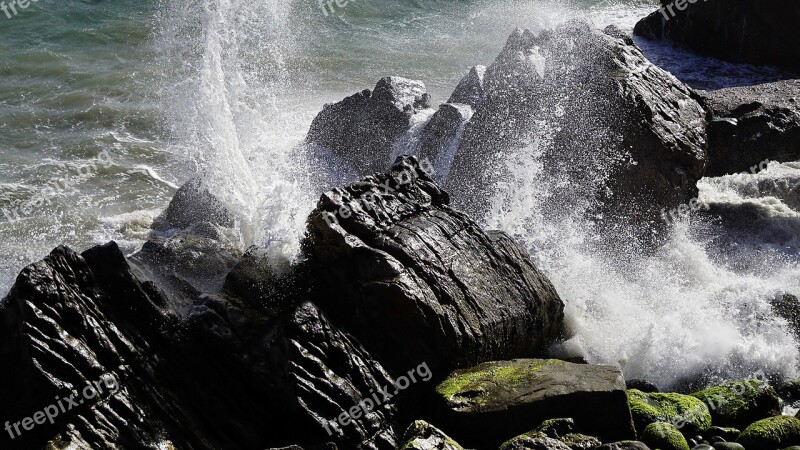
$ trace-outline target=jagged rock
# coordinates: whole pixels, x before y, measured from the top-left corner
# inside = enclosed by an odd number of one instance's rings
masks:
[[[433,178],[440,184],[445,183],[460,140],[467,124],[473,114],[472,107],[464,104],[452,103],[447,103],[441,105],[425,127],[420,138],[420,147],[418,157],[423,161],[428,161],[434,168]]]
[[[711,414],[712,422],[716,425],[726,427],[735,427],[741,429],[758,420],[781,414],[781,402],[774,388],[765,382],[757,379],[745,379],[732,381],[691,394],[705,403]]]
[[[481,65],[472,67],[467,75],[461,79],[446,103],[456,103],[465,104],[475,108],[481,103],[484,95],[484,76],[486,71],[486,67]]]
[[[775,161],[786,162],[800,160],[800,106],[798,99],[800,92],[800,80],[788,80],[779,82],[701,92],[704,102],[712,117],[707,129],[709,148],[709,164],[705,176],[717,176],[740,172],[755,173],[764,168],[767,161]]]
[[[682,2],[670,0],[661,0],[662,8],[638,22],[634,29],[634,34],[653,40],[666,40],[676,45],[704,55],[739,63],[766,64],[779,65],[794,71],[800,71],[800,38],[796,32],[796,26],[800,19],[800,5],[793,0],[708,0],[693,2]]]
[[[545,176],[564,178],[566,185],[580,187],[580,198],[592,192],[609,219],[658,222],[656,212],[663,208],[671,209],[697,196],[696,182],[703,175],[706,163],[706,114],[693,91],[667,72],[651,64],[629,38],[616,38],[594,29],[587,24],[573,21],[537,36],[528,31],[515,31],[485,76],[485,97],[467,126],[445,187],[454,193],[455,205],[475,215],[486,212],[488,187],[505,178],[509,170],[504,165],[509,155],[531,146],[544,150]],[[564,201],[571,192],[553,192],[553,207],[562,204],[576,205],[574,201]],[[588,208],[587,213],[596,215],[595,208]]]
[[[561,438],[560,440],[572,450],[592,450],[601,445],[601,441],[595,437],[577,433],[568,433]]]
[[[507,436],[521,434],[533,422],[571,415],[577,429],[597,435],[606,440],[633,438],[635,433],[625,392],[624,380],[619,369],[613,367],[570,363],[554,360],[521,359],[486,363],[469,369],[456,371],[436,388],[440,403],[441,427],[465,445],[484,449],[495,446]]]
[[[10,442],[2,441],[4,448],[40,448],[55,434],[77,446],[141,448],[142,443],[170,441],[178,448],[192,449],[273,447],[291,442],[323,442],[333,440],[362,449],[391,449],[396,443],[391,423],[396,407],[389,401],[347,426],[331,422],[344,410],[348,410],[394,380],[355,341],[330,323],[324,313],[302,299],[303,289],[292,289],[297,296],[284,315],[265,313],[241,300],[203,295],[190,305],[179,305],[159,292],[150,281],[140,281],[140,271],[129,264],[114,243],[78,254],[61,246],[43,261],[24,269],[5,302],[0,325],[0,357],[5,367],[0,373],[0,416],[12,418],[37,411],[70,391],[113,374],[122,388],[104,401],[89,403]]]
[[[313,121],[306,139],[307,144],[316,144],[331,150],[333,154],[349,163],[359,175],[364,176],[386,169],[391,164],[392,147],[396,139],[409,129],[411,117],[419,110],[430,107],[430,99],[423,82],[397,77],[387,77],[380,80],[373,91],[365,90],[334,104],[327,104]]]
[[[234,223],[234,217],[220,201],[204,187],[201,179],[193,178],[180,187],[169,204],[165,214],[166,221],[173,228],[185,229],[197,223],[207,222],[224,227],[231,227]]]
[[[441,431],[424,421],[419,420],[412,423],[406,431],[403,438],[402,442],[398,448],[400,450],[464,450],[461,446]]]
[[[305,245],[307,257],[317,268],[317,279],[324,283],[325,293],[319,301],[323,309],[342,323],[382,362],[392,370],[403,372],[426,361],[437,378],[442,379],[453,369],[493,359],[532,356],[539,354],[562,333],[563,304],[548,279],[535,268],[528,257],[513,239],[501,232],[485,232],[468,217],[450,207],[448,194],[439,188],[412,157],[400,157],[389,173],[371,176],[344,188],[338,188],[324,194],[309,219],[308,240]]]

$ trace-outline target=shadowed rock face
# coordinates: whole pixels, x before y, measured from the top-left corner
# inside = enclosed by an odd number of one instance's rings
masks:
[[[718,176],[740,172],[755,173],[766,166],[766,161],[788,162],[800,159],[800,80],[789,80],[752,86],[729,88],[701,93],[705,104],[713,117],[707,129],[709,145],[709,163],[706,176]]]
[[[152,242],[146,253],[127,260],[113,242],[79,254],[65,247],[56,248],[47,258],[24,269],[0,310],[0,419],[20,421],[74,391],[110,376],[119,381],[119,389],[99,395],[12,440],[6,432],[0,433],[0,449],[42,449],[48,442],[80,448],[153,448],[169,442],[182,449],[245,449],[278,447],[299,443],[310,449],[331,441],[343,448],[393,450],[410,418],[423,416],[430,408],[416,400],[415,389],[379,397],[410,370],[429,363],[429,378],[418,371],[417,387],[434,388],[430,377],[443,378],[455,364],[478,362],[504,355],[539,353],[560,334],[563,304],[548,282],[508,236],[480,230],[468,217],[447,207],[447,194],[440,190],[413,159],[401,159],[390,172],[325,194],[308,222],[311,235],[304,244],[306,260],[279,274],[248,250],[213,292],[182,276],[184,268],[160,268],[153,249],[164,248],[164,241]],[[389,190],[378,195],[376,210],[351,215],[339,225],[329,225],[321,213],[344,206],[340,197],[378,188]],[[196,246],[190,238],[169,241],[168,254],[218,252],[217,246]],[[368,399],[374,405],[354,414]],[[199,265],[207,258],[197,257],[190,262]],[[212,273],[223,267],[212,261]],[[205,237],[215,243],[213,232]]]
[[[487,70],[485,77],[485,97],[468,123],[445,187],[454,193],[455,205],[473,214],[483,214],[494,183],[504,178],[509,169],[505,165],[509,154],[516,152],[534,152],[537,144],[542,151],[547,176],[562,176],[576,185],[587,182],[586,193],[597,198],[608,215],[640,221],[654,218],[658,209],[676,207],[697,195],[696,181],[702,176],[706,165],[705,112],[696,100],[694,92],[667,72],[651,64],[628,38],[621,38],[617,29],[604,34],[581,22],[570,22],[552,31],[546,31],[537,36],[528,31],[515,31],[496,60]],[[565,193],[554,193],[554,205],[575,203],[564,200]]]
[[[683,10],[677,9],[673,0],[661,0],[663,7],[672,6],[672,10],[656,11],[637,23],[634,30],[634,34],[653,40],[666,40],[701,54],[739,63],[766,64],[778,65],[794,71],[800,71],[800,38],[796,29],[800,16],[800,4],[793,0],[706,0],[686,4]]]
[[[324,194],[309,221],[308,255],[318,266],[319,276],[330,289],[320,300],[322,308],[344,322],[363,343],[389,367],[400,370],[428,361],[434,372],[446,371],[487,360],[531,356],[560,335],[564,307],[550,282],[534,267],[513,239],[500,232],[485,232],[467,216],[450,208],[448,197],[411,158],[402,157],[388,174],[365,178],[362,182]]]

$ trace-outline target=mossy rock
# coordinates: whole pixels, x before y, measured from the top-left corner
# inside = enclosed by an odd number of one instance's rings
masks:
[[[572,450],[570,447],[558,440],[551,438],[539,431],[532,431],[516,437],[507,441],[500,446],[498,450],[529,450],[533,449],[538,450]]]
[[[794,445],[800,445],[800,419],[789,416],[776,416],[769,418],[763,419],[752,424],[745,429],[740,435],[738,441],[741,444],[748,450],[775,450]]]
[[[646,426],[639,439],[652,449],[669,450],[691,450],[688,443],[680,430],[670,423],[660,422],[654,422]]]
[[[573,419],[569,418],[557,418],[553,419],[549,419],[542,422],[535,430],[536,431],[543,433],[549,437],[557,439],[575,430],[575,423]]]
[[[712,420],[708,407],[700,400],[692,396],[675,393],[646,393],[633,389],[627,391],[630,408],[635,426],[640,433],[650,424],[656,422],[665,422],[675,425],[685,435],[694,435],[702,433],[712,426]]]
[[[524,383],[536,377],[536,372],[547,366],[559,366],[565,363],[560,360],[551,359],[547,360],[518,360],[510,362],[487,363],[465,370],[457,371],[436,387],[436,392],[446,398],[453,398],[470,392],[483,391],[486,384],[493,386],[499,383],[512,387],[519,383]]]
[[[559,439],[565,444],[573,450],[591,450],[603,444],[599,439],[595,437],[577,433],[568,433]]]
[[[780,400],[775,389],[763,381],[756,379],[746,379],[733,381],[697,392],[690,395],[703,401],[710,411],[713,423],[718,426],[743,428],[756,421],[780,414]]]
[[[417,420],[410,425],[404,434],[402,442],[398,448],[400,450],[463,450],[463,447],[440,430],[426,422],[421,420]]]

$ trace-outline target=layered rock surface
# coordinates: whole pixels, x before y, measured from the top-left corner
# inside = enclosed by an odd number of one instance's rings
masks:
[[[223,229],[226,224],[208,216],[192,219],[188,229],[175,233],[168,219],[166,240],[151,240],[150,249],[131,259],[125,258],[114,243],[77,253],[63,246],[22,272],[0,311],[0,384],[0,417],[20,421],[72,391],[111,375],[119,381],[119,391],[90,401],[12,439],[1,435],[1,448],[24,449],[71,445],[75,448],[160,448],[171,444],[180,449],[267,448],[299,443],[312,448],[330,441],[343,448],[395,449],[410,418],[424,415],[424,407],[415,401],[415,389],[389,391],[410,368],[430,364],[429,378],[416,379],[418,389],[432,377],[443,378],[451,367],[508,355],[534,355],[560,335],[563,304],[546,278],[537,271],[513,240],[501,234],[484,232],[466,216],[451,209],[443,192],[413,159],[401,159],[391,172],[327,193],[309,220],[310,236],[304,244],[306,258],[287,272],[277,273],[254,251],[248,251],[211,291],[188,274],[181,254],[198,254],[188,264],[200,267],[203,253],[219,251],[215,246],[197,247],[192,238],[204,222]],[[349,196],[374,191],[376,208],[360,212]],[[338,224],[324,220],[324,212],[336,211],[343,217]],[[205,238],[223,247],[230,245],[211,232]],[[165,253],[175,265],[158,267]],[[214,273],[229,265],[211,262]],[[344,218],[345,205],[357,211]]]

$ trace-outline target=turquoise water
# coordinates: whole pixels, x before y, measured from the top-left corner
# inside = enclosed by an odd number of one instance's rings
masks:
[[[509,0],[356,0],[326,17],[314,0],[39,1],[9,20],[0,15],[0,289],[7,290],[19,270],[63,242],[80,249],[113,239],[133,253],[147,237],[150,223],[166,206],[178,185],[197,175],[237,214],[241,246],[264,245],[277,263],[295,257],[308,213],[326,186],[325,167],[315,166],[298,147],[316,113],[326,104],[374,85],[381,76],[398,75],[425,81],[435,104],[442,101],[473,64],[490,64],[515,26],[537,31],[575,17],[591,20],[600,28],[613,23],[630,32],[636,20],[655,9],[656,1],[624,2]],[[738,266],[768,268],[737,272],[715,258],[706,239],[698,239],[689,225],[681,226],[662,252],[650,257],[621,253],[619,261],[607,261],[590,248],[583,223],[549,223],[538,214],[543,187],[536,184],[537,163],[532,152],[510,156],[516,178],[508,181],[509,193],[482,221],[514,235],[548,274],[567,304],[568,324],[577,334],[557,351],[623,367],[627,374],[669,384],[711,368],[723,374],[745,374],[757,369],[793,372],[800,357],[786,326],[769,314],[768,298],[784,290],[800,294],[796,243],[755,255]],[[715,87],[767,80],[781,76],[772,69],[723,64],[641,41],[649,56],[696,87]],[[725,202],[762,201],[742,196],[770,178],[800,172],[800,166],[780,165],[759,176],[703,181],[701,194]],[[781,214],[800,216],[798,211],[776,208]]]

